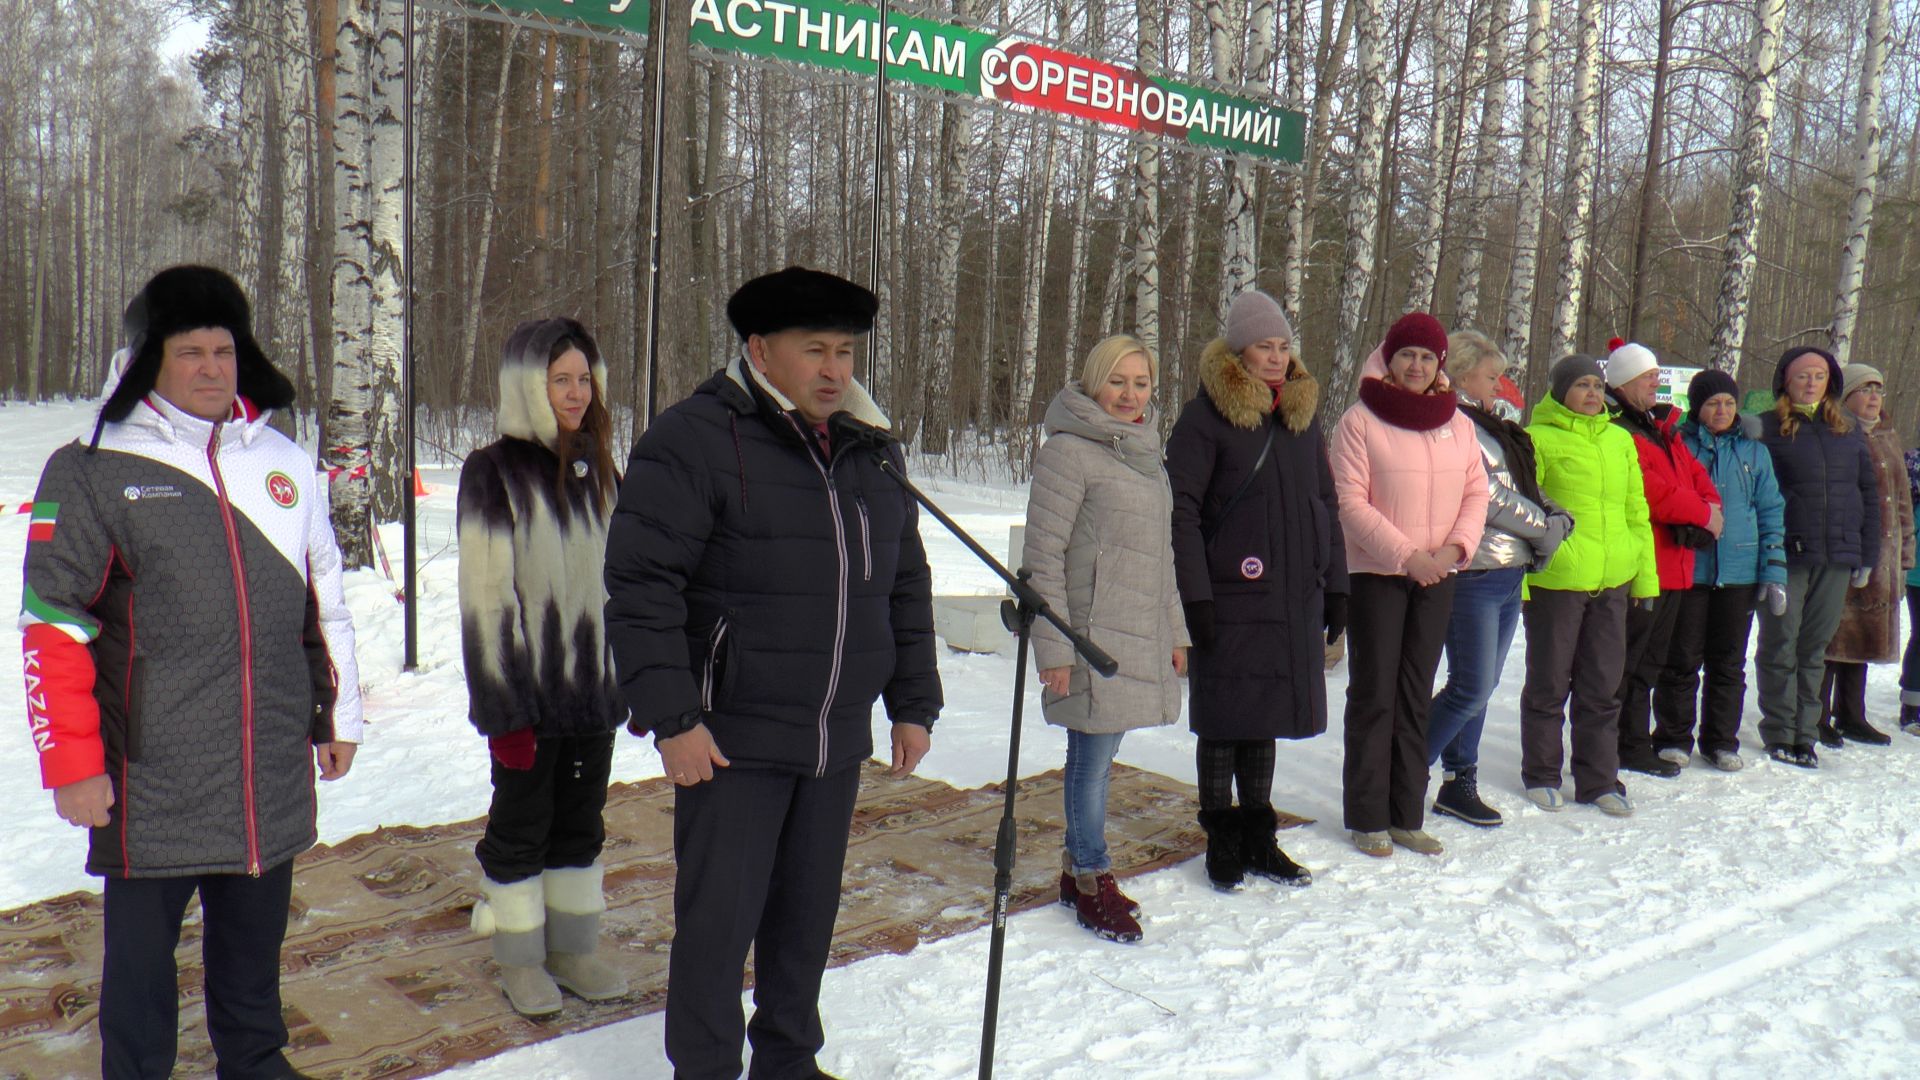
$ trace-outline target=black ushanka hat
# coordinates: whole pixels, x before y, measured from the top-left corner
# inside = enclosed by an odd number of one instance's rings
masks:
[[[749,280],[733,293],[726,305],[727,317],[743,341],[753,335],[767,335],[790,329],[827,330],[859,335],[870,333],[878,308],[878,299],[872,291],[837,275],[792,265],[784,269]]]
[[[211,267],[184,265],[166,269],[152,277],[127,306],[122,323],[131,357],[122,377],[101,408],[99,425],[124,420],[143,397],[153,390],[159,373],[165,340],[177,334],[205,328],[224,328],[232,334],[236,350],[237,393],[262,410],[282,409],[295,403],[295,388],[289,379],[272,366],[252,334],[250,304],[237,282],[225,272]]]

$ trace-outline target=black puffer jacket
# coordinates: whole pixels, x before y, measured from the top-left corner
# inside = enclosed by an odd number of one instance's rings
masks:
[[[733,768],[759,767],[824,775],[872,754],[871,705],[882,696],[893,721],[931,724],[943,705],[935,655],[928,567],[918,531],[916,505],[876,464],[871,448],[843,438],[825,454],[797,416],[783,411],[738,359],[655,420],[633,449],[611,528],[606,562],[607,626],[621,689],[633,711],[632,731],[679,730],[692,714],[701,714]],[[855,392],[849,409],[864,421],[881,419],[863,392]]]
[[[1879,487],[1874,462],[1865,437],[1842,404],[1840,367],[1827,352],[1803,346],[1787,349],[1778,364],[1772,385],[1776,395],[1784,394],[1788,364],[1809,352],[1826,360],[1830,370],[1826,401],[1853,425],[1845,434],[1834,430],[1819,415],[1799,418],[1793,435],[1784,435],[1778,411],[1762,414],[1760,441],[1771,453],[1779,488],[1785,498],[1785,549],[1788,566],[1871,567],[1878,561],[1881,532]]]
[[[1318,383],[1298,364],[1276,407],[1272,392],[1248,373],[1223,339],[1214,341],[1202,355],[1202,392],[1185,407],[1167,442],[1167,466],[1173,489],[1173,542],[1177,583],[1183,602],[1213,601],[1216,644],[1191,651],[1189,717],[1192,731],[1216,739],[1307,738],[1326,731],[1327,712],[1324,670],[1324,594],[1349,592],[1344,545],[1324,441],[1316,418]],[[1223,516],[1222,511],[1258,460],[1272,430],[1272,452],[1243,497]]]

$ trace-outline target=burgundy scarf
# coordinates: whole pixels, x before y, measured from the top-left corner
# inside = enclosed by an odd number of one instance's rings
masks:
[[[1412,431],[1431,431],[1446,425],[1455,415],[1458,400],[1453,392],[1417,394],[1375,377],[1368,377],[1361,382],[1359,398],[1386,423]]]

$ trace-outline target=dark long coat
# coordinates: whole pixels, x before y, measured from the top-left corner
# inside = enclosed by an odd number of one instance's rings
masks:
[[[1168,469],[1173,489],[1173,539],[1177,582],[1183,603],[1213,603],[1216,644],[1191,651],[1189,724],[1198,735],[1215,739],[1306,738],[1325,732],[1327,712],[1324,672],[1325,594],[1349,592],[1344,546],[1325,446],[1317,419],[1318,385],[1299,363],[1277,402],[1268,387],[1248,373],[1224,340],[1215,340],[1202,354],[1201,391],[1183,410],[1167,442]],[[1223,517],[1221,513],[1254,466],[1275,424],[1272,451],[1244,496]]]

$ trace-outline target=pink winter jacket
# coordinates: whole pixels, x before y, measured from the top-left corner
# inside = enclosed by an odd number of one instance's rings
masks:
[[[1447,423],[1426,432],[1391,425],[1364,402],[1356,402],[1337,423],[1328,450],[1350,573],[1403,574],[1406,561],[1413,553],[1455,543],[1464,554],[1458,568],[1467,567],[1478,547],[1486,519],[1489,496],[1488,481],[1471,419],[1457,411]],[[1384,378],[1387,366],[1377,348],[1363,366],[1361,378]]]

